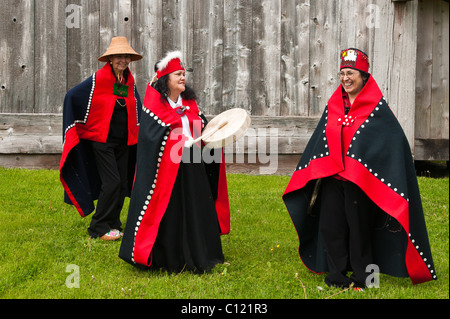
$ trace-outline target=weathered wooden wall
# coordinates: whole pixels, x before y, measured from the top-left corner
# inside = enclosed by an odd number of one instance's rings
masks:
[[[418,32],[417,55],[416,97],[415,101],[416,112],[415,121],[415,156],[418,158],[449,159],[448,151],[449,125],[449,10],[449,1],[420,1],[417,28]]]
[[[412,147],[422,145],[417,153],[425,159],[429,154],[424,150],[432,144],[436,154],[436,144],[448,138],[448,6],[448,1],[434,0],[393,1],[389,0],[116,0],[63,0],[47,1],[25,0],[3,0],[0,15],[0,123],[0,154],[18,154],[10,145],[17,145],[12,139],[19,131],[11,130],[17,117],[19,122],[33,122],[28,119],[29,114],[53,115],[60,116],[65,92],[103,66],[96,60],[106,49],[114,35],[127,35],[133,48],[144,56],[143,60],[131,64],[132,71],[136,78],[139,92],[143,97],[147,82],[153,78],[153,66],[167,51],[177,49],[183,52],[186,64],[194,71],[188,74],[188,81],[198,92],[200,106],[206,114],[214,115],[233,107],[245,108],[255,119],[254,123],[266,128],[275,126],[262,118],[274,119],[281,137],[280,154],[299,154],[304,149],[293,145],[310,137],[301,127],[317,120],[324,108],[329,97],[339,84],[338,71],[340,49],[356,46],[369,54],[372,72],[403,127]],[[448,148],[430,159],[448,159]],[[287,126],[298,122],[294,128]]]

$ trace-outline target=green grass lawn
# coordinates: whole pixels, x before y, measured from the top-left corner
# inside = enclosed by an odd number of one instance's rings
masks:
[[[187,272],[175,274],[139,270],[118,258],[120,242],[104,242],[100,240],[90,240],[86,230],[91,218],[81,218],[73,207],[63,203],[63,193],[58,171],[7,169],[0,168],[0,298],[6,299],[31,298],[47,299],[95,298],[214,299],[369,299],[421,298],[430,299],[449,299],[449,177],[441,179],[420,177],[419,182],[438,280],[419,285],[413,286],[408,278],[397,278],[381,275],[379,288],[367,289],[363,292],[344,291],[324,285],[324,275],[316,275],[307,270],[298,257],[298,238],[281,198],[283,192],[289,180],[289,176],[263,176],[227,175],[231,210],[231,234],[221,237],[226,263],[217,266],[208,274],[198,275]],[[71,264],[77,266],[80,274],[79,288],[68,288],[65,281],[74,274]],[[122,212],[122,222],[126,222],[128,199]]]

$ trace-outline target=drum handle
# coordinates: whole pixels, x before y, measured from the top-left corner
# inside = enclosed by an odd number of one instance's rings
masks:
[[[197,143],[203,139],[205,139],[209,137],[215,133],[220,129],[225,126],[229,122],[225,119],[222,119],[219,123],[217,127],[213,129],[206,134],[201,136],[194,140],[190,140],[186,141],[185,146],[185,147],[189,147]]]

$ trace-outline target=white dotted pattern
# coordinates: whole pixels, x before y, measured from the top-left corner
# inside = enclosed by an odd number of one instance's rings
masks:
[[[328,147],[328,143],[326,135],[326,131],[328,116],[326,115],[325,118],[325,122],[322,133],[323,133],[323,137],[324,147],[325,151],[321,153],[315,155],[311,157],[308,161],[308,163],[303,166],[299,165],[297,168],[297,170],[301,170],[307,168],[311,162],[311,161],[316,159],[318,158],[322,158],[329,155]],[[328,114],[328,110],[326,107],[325,111],[325,115],[326,114]]]
[[[158,156],[158,160],[156,172],[151,188],[142,206],[140,214],[136,223],[135,228],[134,237],[136,237],[138,231],[142,220],[146,212],[151,199],[154,193],[156,187],[159,170],[164,150],[167,143],[168,137],[170,133],[170,130],[167,130],[163,139],[161,143],[160,150]],[[164,122],[156,115],[147,108],[143,106],[143,111],[156,121],[160,125],[163,127],[168,127],[171,125]],[[135,241],[133,241],[133,248],[131,258],[132,262],[136,263],[134,259]]]
[[[143,204],[142,203],[142,208],[139,216],[135,226],[134,237],[136,237],[140,226],[146,212],[151,199],[154,193],[156,187],[159,170],[165,148],[171,130],[167,130],[163,139],[161,143],[160,150],[158,156],[156,173],[154,177],[153,183],[149,192]],[[163,121],[156,115],[143,105],[143,111],[156,121],[160,125],[163,127],[170,127],[170,124],[167,124]],[[136,264],[134,257],[135,245],[135,241],[133,241],[133,246],[131,258],[132,262]],[[202,117],[203,128],[205,124]],[[201,115],[201,112],[198,113]]]
[[[72,128],[78,123],[85,124],[87,121],[89,114],[90,110],[95,87],[96,83],[96,73],[94,73],[92,77],[92,84],[91,91],[89,97],[87,108],[85,116],[83,120],[75,120],[74,123],[73,123],[67,127],[64,133],[64,140],[65,142],[65,137],[68,131]]]

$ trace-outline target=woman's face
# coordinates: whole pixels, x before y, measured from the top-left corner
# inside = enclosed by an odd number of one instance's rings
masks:
[[[128,67],[131,61],[131,59],[130,55],[114,55],[110,57],[110,60],[112,64],[112,66],[116,74],[122,74]]]
[[[178,95],[185,91],[185,71],[183,70],[179,70],[169,74],[169,77],[167,85],[170,92],[170,95]]]
[[[340,72],[340,78],[341,84],[342,84],[345,91],[350,95],[356,95],[360,92],[363,87],[363,79],[361,73],[357,70],[356,70],[349,68],[343,68]]]

